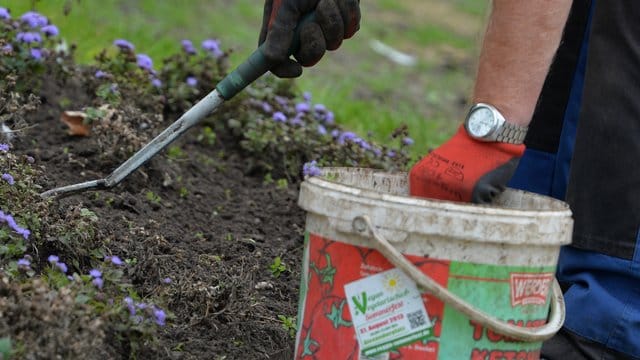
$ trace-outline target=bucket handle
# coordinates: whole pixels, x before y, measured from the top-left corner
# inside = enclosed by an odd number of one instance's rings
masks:
[[[384,255],[393,265],[399,268],[422,288],[447,304],[451,306],[472,320],[498,333],[526,342],[539,342],[550,338],[562,327],[565,317],[564,299],[559,285],[555,277],[553,283],[549,317],[546,324],[538,327],[526,328],[510,324],[476,309],[471,305],[439,284],[416,267],[408,260],[383,237],[375,229],[367,215],[354,217],[352,224],[355,231],[366,236],[368,230],[374,239],[374,248]]]

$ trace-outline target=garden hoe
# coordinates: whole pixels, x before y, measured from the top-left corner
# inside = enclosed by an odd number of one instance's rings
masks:
[[[263,44],[242,63],[217,84],[215,89],[208,94],[185,113],[176,121],[158,135],[141,149],[123,163],[109,175],[105,178],[59,187],[44,192],[39,195],[44,198],[65,196],[91,189],[98,190],[110,188],[116,185],[164,148],[219,107],[225,100],[229,100],[275,65],[266,60],[263,51]],[[296,31],[289,54],[294,54],[299,46],[299,31]],[[304,17],[298,25],[297,30],[301,29],[301,25],[314,20],[314,14],[310,13]]]

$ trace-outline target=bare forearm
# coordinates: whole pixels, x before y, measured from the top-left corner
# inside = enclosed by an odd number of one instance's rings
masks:
[[[498,108],[509,121],[521,125],[527,125],[530,121],[548,70],[557,49],[571,5],[572,0],[494,0],[491,15],[487,26],[479,61],[478,72],[473,95],[473,101],[490,103]]]

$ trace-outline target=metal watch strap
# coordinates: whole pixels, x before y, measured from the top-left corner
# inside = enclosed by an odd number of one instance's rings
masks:
[[[513,144],[522,144],[526,136],[529,127],[525,127],[514,124],[508,122],[504,122],[500,129],[496,137],[496,141],[501,142]]]

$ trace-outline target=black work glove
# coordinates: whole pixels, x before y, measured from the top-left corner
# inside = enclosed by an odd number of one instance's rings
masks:
[[[267,60],[279,64],[270,70],[276,76],[285,78],[301,76],[303,66],[311,66],[317,63],[327,50],[335,50],[340,46],[343,40],[351,37],[359,30],[360,16],[359,0],[267,0],[264,7],[263,22],[259,40],[259,44],[264,44],[264,54]],[[300,19],[305,15],[315,10],[315,20],[302,26],[300,30],[300,49],[293,55],[295,60],[291,59],[288,54],[295,29]]]

